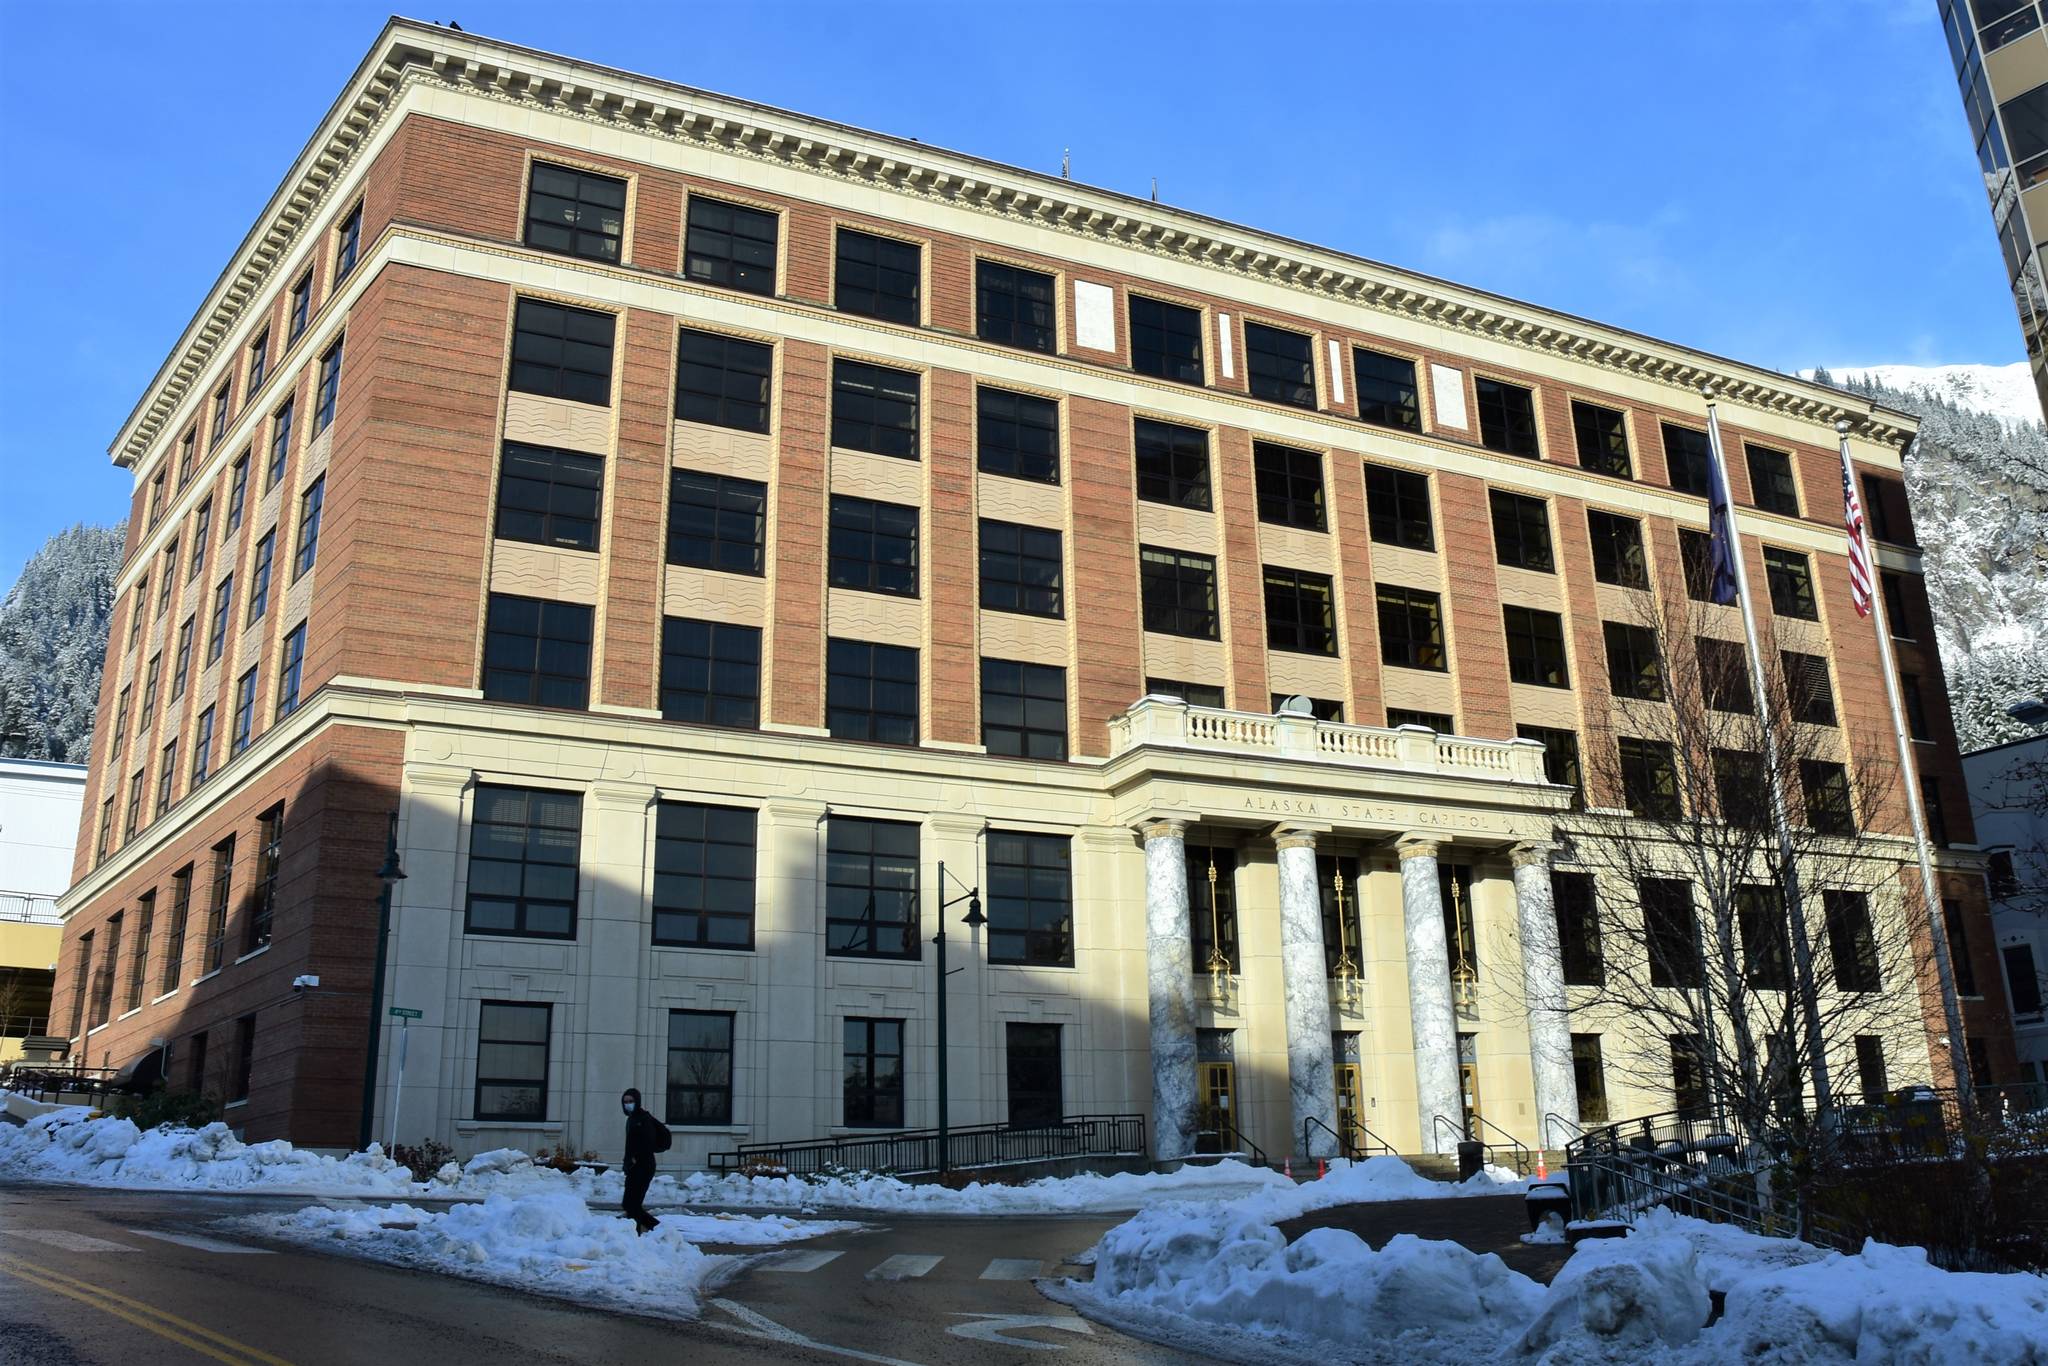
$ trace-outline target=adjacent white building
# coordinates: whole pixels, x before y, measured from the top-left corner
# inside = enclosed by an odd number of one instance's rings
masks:
[[[2021,1073],[2029,1082],[2048,1083],[2048,925],[2048,732],[1963,755],[1979,842],[1988,855],[1988,882],[2004,986],[2011,1008]]]

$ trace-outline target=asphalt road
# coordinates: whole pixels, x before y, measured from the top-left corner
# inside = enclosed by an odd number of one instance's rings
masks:
[[[320,1366],[325,1363],[432,1364],[646,1363],[870,1362],[890,1366],[979,1366],[982,1362],[1175,1363],[1199,1360],[1087,1322],[1037,1292],[1032,1276],[1073,1274],[1065,1260],[1090,1246],[1115,1217],[876,1218],[860,1231],[797,1243],[761,1257],[709,1295],[701,1322],[683,1323],[594,1310],[469,1281],[383,1266],[221,1229],[219,1221],[262,1210],[302,1208],[304,1198],[114,1192],[0,1182],[0,1366],[107,1366],[214,1361],[234,1366]]]

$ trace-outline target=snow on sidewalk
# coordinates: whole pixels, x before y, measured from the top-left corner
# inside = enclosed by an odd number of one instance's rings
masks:
[[[2048,1361],[2048,1279],[2021,1274],[1952,1273],[1929,1266],[1922,1251],[1871,1243],[1855,1257],[1658,1212],[1645,1218],[1629,1238],[1582,1243],[1549,1288],[1509,1269],[1495,1256],[1400,1234],[1376,1252],[1347,1230],[1313,1229],[1292,1245],[1247,1203],[1218,1209],[1186,1206],[1145,1211],[1106,1234],[1094,1251],[1095,1280],[1065,1283],[1055,1297],[1126,1329],[1183,1345],[1206,1332],[1217,1350],[1255,1358],[1268,1349],[1325,1362],[1519,1360],[1548,1363],[1635,1362],[1680,1366],[1749,1359],[1808,1362],[1980,1363],[1984,1366],[2040,1366]],[[1707,1328],[1710,1288],[1726,1292],[1725,1312]]]

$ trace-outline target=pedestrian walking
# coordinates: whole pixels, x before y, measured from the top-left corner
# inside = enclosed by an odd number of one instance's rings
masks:
[[[636,1233],[642,1234],[657,1226],[660,1221],[646,1210],[643,1200],[656,1171],[655,1154],[668,1150],[672,1141],[671,1131],[642,1107],[640,1091],[628,1087],[622,1094],[622,1110],[626,1118],[623,1173],[624,1177],[623,1210],[636,1223]]]

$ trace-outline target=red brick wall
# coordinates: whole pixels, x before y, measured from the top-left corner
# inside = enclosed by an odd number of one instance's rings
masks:
[[[672,387],[678,331],[675,317],[638,308],[629,312],[618,334],[623,343],[617,446],[608,476],[610,502],[604,540],[608,570],[603,621],[604,677],[594,695],[613,705],[652,708],[658,705],[657,682],[661,627],[664,525],[673,406]]]

